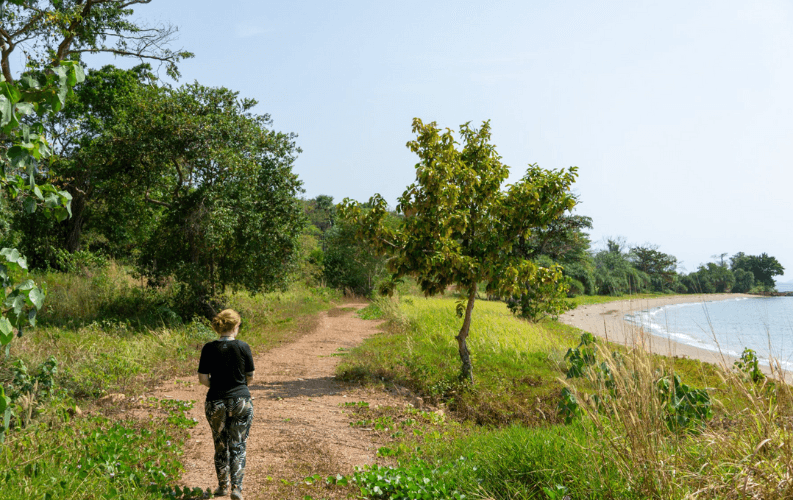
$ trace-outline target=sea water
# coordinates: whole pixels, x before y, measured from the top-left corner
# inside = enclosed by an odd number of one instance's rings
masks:
[[[793,297],[755,297],[749,298],[736,298],[728,300],[668,305],[625,315],[625,319],[657,336],[664,337],[676,342],[729,355],[738,359],[746,348],[753,349],[764,364],[768,364],[769,356],[778,361],[783,369],[793,372],[793,341],[792,337],[793,319],[792,313]]]

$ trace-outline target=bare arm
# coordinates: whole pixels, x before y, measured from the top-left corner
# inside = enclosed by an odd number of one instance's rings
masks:
[[[199,384],[200,383],[209,388],[210,388],[210,376],[211,375],[207,374],[198,373]]]

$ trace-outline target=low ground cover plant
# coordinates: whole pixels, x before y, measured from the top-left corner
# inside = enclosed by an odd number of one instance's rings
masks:
[[[56,499],[65,498],[100,499],[161,499],[170,490],[175,497],[173,484],[178,481],[183,470],[180,461],[182,445],[189,429],[198,423],[185,417],[185,412],[192,407],[190,402],[163,401],[161,406],[169,405],[168,411],[160,412],[155,420],[114,420],[101,416],[73,419],[65,412],[61,421],[44,424],[37,423],[10,435],[0,452],[0,488],[4,498],[41,498]],[[201,495],[203,491],[193,491],[193,495]]]

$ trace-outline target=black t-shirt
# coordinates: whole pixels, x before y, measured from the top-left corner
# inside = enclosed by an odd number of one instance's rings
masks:
[[[211,386],[207,394],[207,401],[241,397],[251,397],[250,393],[246,383],[246,374],[254,371],[254,361],[248,344],[242,341],[234,339],[235,340],[216,340],[205,344],[201,352],[198,370],[199,374],[209,374]]]

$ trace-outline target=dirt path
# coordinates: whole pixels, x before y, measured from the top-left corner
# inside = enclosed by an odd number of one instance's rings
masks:
[[[243,490],[246,499],[294,498],[283,480],[294,481],[309,475],[352,474],[354,466],[374,463],[378,446],[372,433],[350,426],[349,412],[340,404],[352,401],[368,401],[370,406],[387,405],[404,405],[410,401],[383,391],[348,388],[334,381],[335,367],[340,359],[336,354],[356,346],[366,338],[378,332],[379,321],[362,320],[355,315],[355,310],[366,304],[346,304],[337,309],[319,314],[317,326],[308,334],[295,341],[274,349],[256,358],[254,383],[249,387],[254,401],[254,418],[247,446],[247,460]],[[211,434],[203,413],[206,389],[192,376],[170,381],[159,388],[153,396],[164,399],[195,400],[196,405],[189,415],[200,422],[191,432],[191,437],[186,443],[184,459],[185,473],[182,482],[189,487],[216,488],[216,478],[213,465],[213,450]]]

